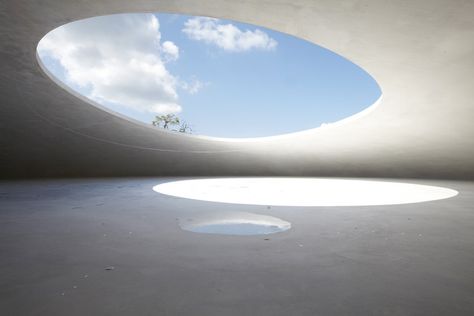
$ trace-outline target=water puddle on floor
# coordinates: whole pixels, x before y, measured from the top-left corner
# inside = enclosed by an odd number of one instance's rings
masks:
[[[202,218],[187,218],[179,219],[179,226],[184,230],[199,233],[213,234],[230,235],[241,235],[245,236],[258,235],[266,235],[285,231],[291,228],[291,224],[290,223],[275,217],[248,213],[233,212],[219,215],[206,216]]]

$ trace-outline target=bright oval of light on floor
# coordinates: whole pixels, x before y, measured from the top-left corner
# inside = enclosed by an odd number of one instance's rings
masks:
[[[337,179],[305,178],[216,178],[214,179],[199,179],[174,181],[157,185],[152,189],[159,193],[184,198],[216,202],[257,205],[294,206],[354,206],[385,205],[415,203],[445,199],[458,195],[457,191],[448,188],[408,183],[361,180]]]

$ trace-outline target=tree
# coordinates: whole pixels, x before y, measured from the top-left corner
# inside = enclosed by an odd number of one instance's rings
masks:
[[[192,129],[188,123],[187,122],[183,122],[180,126],[178,130],[178,132],[185,133],[192,133]]]
[[[165,114],[167,115],[155,116],[155,120],[152,121],[153,126],[160,127],[164,129],[169,129],[170,126],[175,126],[180,124],[180,119],[173,114]]]
[[[171,129],[172,131],[184,133],[192,133],[192,129],[190,125],[186,122],[185,121],[181,122],[179,118],[176,115],[172,114],[167,114],[165,115],[155,116],[155,120],[152,121],[152,125],[158,127],[168,130],[170,130],[171,126],[176,128]]]

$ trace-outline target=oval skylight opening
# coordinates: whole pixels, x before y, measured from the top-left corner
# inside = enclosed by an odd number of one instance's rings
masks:
[[[40,64],[47,74],[74,91],[111,110],[136,120],[171,131],[226,138],[245,138],[277,135],[300,131],[339,121],[360,112],[375,103],[381,95],[380,88],[370,75],[352,62],[326,49],[299,38],[261,27],[232,21],[201,17],[170,14],[148,14],[124,14],[95,17],[69,23],[48,32],[39,43],[37,49]]]
[[[364,180],[309,178],[216,178],[210,179],[181,180],[163,183],[155,186],[153,190],[159,193],[183,198],[216,202],[239,204],[287,206],[355,206],[390,205],[425,202],[451,198],[459,193],[455,190],[441,187],[408,183]]]

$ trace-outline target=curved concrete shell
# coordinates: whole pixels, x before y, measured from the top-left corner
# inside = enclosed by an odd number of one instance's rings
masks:
[[[474,108],[471,95],[474,87],[474,2],[457,0],[380,1],[376,0],[322,1],[219,1],[215,0],[189,1],[137,1],[115,0],[91,1],[6,1],[0,3],[0,90],[1,96],[0,119],[1,177],[64,176],[176,175],[290,175],[474,178]],[[36,45],[45,34],[56,27],[74,20],[95,16],[124,12],[170,12],[226,18],[259,25],[295,35],[327,48],[349,59],[369,72],[381,86],[383,97],[375,108],[367,114],[345,123],[283,136],[241,141],[227,141],[166,133],[104,111],[60,88],[41,70],[36,57]]]
[[[474,1],[470,0],[142,0],[0,0],[0,175],[5,178],[66,177],[62,179],[27,181],[0,181],[0,314],[5,315],[446,315],[474,315],[474,182],[459,179],[474,179],[474,104],[471,97],[474,86]],[[68,92],[52,81],[39,65],[36,54],[37,43],[49,30],[74,20],[106,14],[155,11],[219,17],[251,23],[296,35],[339,53],[368,71],[378,82],[384,95],[378,103],[357,117],[327,127],[276,137],[237,141],[221,140],[167,133],[113,114]],[[451,188],[451,198],[413,204],[341,206],[296,206],[292,203],[249,205],[183,199],[156,193],[151,188],[170,182],[169,178],[120,178],[120,176],[149,176],[184,175],[257,175],[400,177],[419,178],[408,183]],[[208,223],[250,223],[261,223],[290,229],[264,237],[205,234],[184,230]],[[267,196],[290,194],[298,188],[289,183],[290,189],[271,191]],[[110,179],[70,179],[76,176],[115,176]],[[334,197],[345,199],[338,186]],[[380,198],[373,188],[367,194]],[[238,186],[245,193],[246,184]]]

